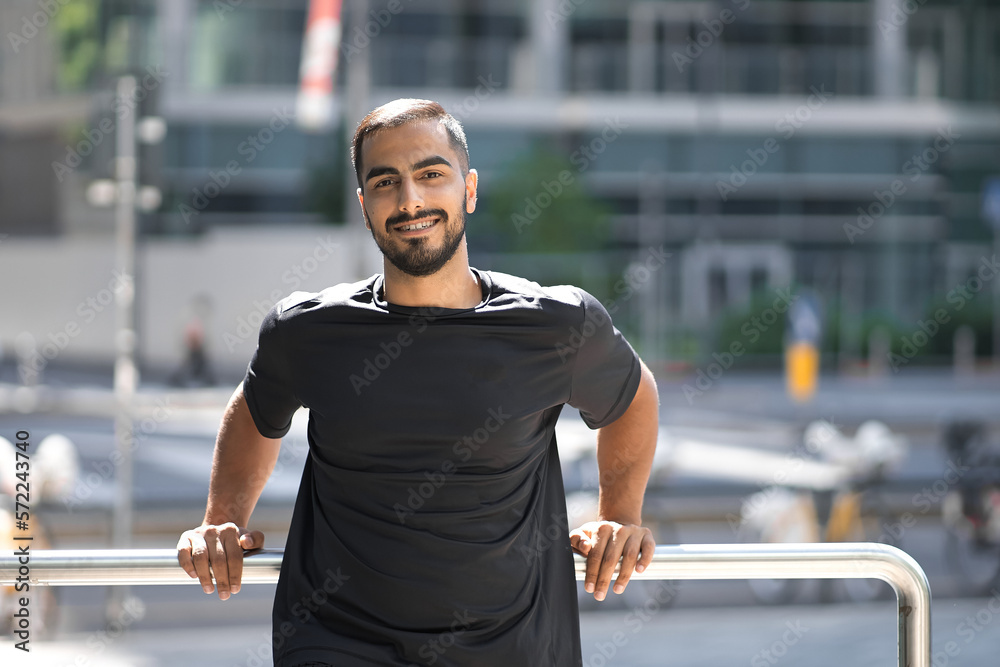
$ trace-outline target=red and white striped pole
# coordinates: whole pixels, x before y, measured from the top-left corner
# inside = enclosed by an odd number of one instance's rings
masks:
[[[297,101],[296,120],[304,131],[320,131],[329,127],[332,119],[333,81],[341,35],[341,0],[311,0],[305,33],[300,68],[300,85]]]

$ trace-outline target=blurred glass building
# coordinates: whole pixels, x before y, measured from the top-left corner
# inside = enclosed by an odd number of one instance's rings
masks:
[[[694,2],[643,0],[345,0],[333,130],[313,136],[291,126],[247,162],[240,178],[207,204],[197,226],[276,224],[357,218],[351,178],[345,178],[345,136],[367,110],[397,96],[436,98],[465,123],[485,202],[517,161],[540,144],[562,158],[570,177],[610,212],[606,246],[639,257],[646,248],[664,245],[672,257],[629,309],[644,346],[681,359],[718,318],[788,286],[811,286],[836,314],[833,336],[842,359],[864,355],[865,326],[873,311],[898,323],[915,323],[990,257],[993,233],[988,224],[987,183],[1000,174],[1000,8],[985,0],[881,0],[828,2],[749,0]],[[158,68],[164,75],[145,104],[168,121],[169,139],[149,161],[148,176],[165,192],[164,205],[144,222],[148,233],[190,233],[179,207],[231,160],[246,160],[246,141],[295,104],[307,0],[109,0],[76,3],[93,9],[99,55],[75,87],[59,80],[59,69],[88,56],[73,40],[50,33],[0,57],[0,231],[11,233],[87,233],[108,224],[83,202],[85,183],[107,168],[110,142],[96,148],[83,169],[56,179],[49,162],[66,158],[65,127],[86,127],[102,112],[90,99],[105,75]],[[40,2],[4,2],[0,17],[14,32]],[[479,215],[510,231],[517,221],[485,205]],[[538,178],[524,209],[558,179],[558,171]],[[977,349],[989,347],[988,330]]]

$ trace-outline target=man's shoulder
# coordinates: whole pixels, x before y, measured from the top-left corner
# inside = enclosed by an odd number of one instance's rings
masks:
[[[495,271],[488,271],[493,284],[494,297],[502,300],[520,299],[529,303],[536,303],[540,306],[559,308],[560,306],[575,309],[580,307],[588,295],[584,290],[572,285],[558,285],[544,286],[534,281],[522,277]]]
[[[375,280],[375,276],[351,283],[341,283],[317,292],[295,291],[276,303],[272,310],[274,318],[281,321],[288,321],[306,318],[321,313],[327,313],[341,309],[350,309],[371,303],[372,286]]]

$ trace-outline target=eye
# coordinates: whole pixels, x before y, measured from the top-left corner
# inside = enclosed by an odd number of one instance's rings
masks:
[[[444,175],[441,172],[437,171],[432,171],[425,174],[425,178],[436,178]]]
[[[376,182],[373,186],[373,188],[380,188],[388,185],[392,183],[392,178],[386,178]]]

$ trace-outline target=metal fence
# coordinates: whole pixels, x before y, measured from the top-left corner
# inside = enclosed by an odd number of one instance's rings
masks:
[[[827,579],[856,578],[879,579],[889,583],[896,593],[898,616],[898,667],[931,667],[930,628],[930,589],[926,575],[915,559],[895,547],[874,543],[845,543],[840,544],[729,544],[658,546],[651,565],[642,573],[633,574],[633,579],[650,580],[793,579]],[[27,580],[32,585],[66,586],[73,585],[142,585],[199,584],[179,567],[174,549],[133,550],[55,550],[31,552],[30,557],[0,556],[0,586]],[[277,581],[283,555],[282,549],[263,549],[248,554],[244,564],[243,583],[273,583]],[[576,556],[577,579],[584,579],[586,560]]]

